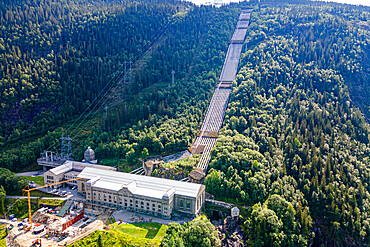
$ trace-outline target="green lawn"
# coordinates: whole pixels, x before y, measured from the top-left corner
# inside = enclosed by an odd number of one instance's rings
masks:
[[[28,200],[26,199],[19,199],[21,200],[13,199],[7,199],[9,198],[5,199],[5,208],[7,209],[10,204],[14,203],[9,212],[8,211],[8,216],[12,214],[14,214],[16,218],[23,218],[28,217]],[[43,199],[39,199],[39,203],[41,204],[45,204],[57,206],[62,204],[65,202],[61,200]],[[32,214],[37,210],[37,206],[34,204],[32,204]],[[36,203],[38,199],[31,199],[31,202]],[[1,238],[1,233],[0,235],[0,240]]]
[[[165,234],[167,227],[167,225],[163,225],[158,223],[136,223],[132,224],[121,224],[119,225],[115,224],[117,229],[124,233],[140,238],[145,238],[162,240]]]
[[[8,208],[8,206],[14,202],[15,202],[12,206],[8,212],[8,216],[14,214],[16,218],[20,219],[23,218],[28,217],[28,204],[27,199],[22,199],[18,200],[14,199],[5,199],[5,206],[7,210]],[[32,214],[37,210],[36,205],[31,205]]]
[[[63,204],[64,201],[63,200],[47,199],[39,199],[39,203],[41,204],[45,204],[54,206],[58,206],[62,204]],[[37,199],[31,199],[31,203],[32,202],[36,203],[37,201]]]
[[[33,177],[29,176],[24,176],[27,180],[32,181],[37,184],[43,186],[44,184],[44,177],[42,176],[37,176]]]
[[[89,246],[93,247],[97,246],[98,236],[101,235],[102,246],[122,246],[145,247],[152,247],[159,246],[165,234],[167,227],[166,225],[162,225],[158,223],[147,223],[125,224],[119,224],[115,223],[110,225],[111,229],[107,231],[96,231],[91,235],[76,242],[70,246],[76,247]]]
[[[6,224],[4,224],[0,223],[0,239],[3,240],[7,235],[6,229],[5,231]]]

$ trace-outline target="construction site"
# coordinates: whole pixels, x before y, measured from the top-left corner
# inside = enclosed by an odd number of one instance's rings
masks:
[[[63,207],[59,210],[53,210],[46,208],[39,209],[32,217],[32,227],[30,227],[29,222],[15,222],[16,225],[10,226],[11,229],[7,238],[7,242],[9,246],[21,247],[22,246],[65,246],[71,244],[76,241],[89,235],[96,230],[102,230],[105,225],[104,223],[110,216],[110,214],[106,215],[105,212],[101,212],[103,216],[92,217],[85,214],[82,203],[67,201]]]
[[[100,211],[98,212],[84,209],[84,202],[72,200],[66,200],[63,206],[59,206],[54,208],[42,207],[32,214],[30,195],[31,191],[37,190],[48,187],[65,184],[80,179],[76,178],[37,187],[31,188],[28,186],[23,189],[23,194],[27,194],[28,200],[28,213],[29,217],[19,221],[14,218],[13,223],[8,226],[9,234],[6,239],[8,246],[22,247],[25,246],[63,246],[68,245],[80,239],[89,235],[96,230],[103,229],[112,212]]]

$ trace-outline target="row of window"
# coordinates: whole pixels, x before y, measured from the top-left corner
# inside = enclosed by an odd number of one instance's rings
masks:
[[[97,201],[100,201],[106,203],[112,203],[117,204],[117,198],[118,200],[120,205],[124,205],[126,207],[133,207],[133,199],[124,198],[115,196],[108,195],[95,192],[93,192],[93,199]],[[134,200],[135,204],[135,208],[139,208],[148,210],[149,211],[158,212],[162,212],[162,208],[161,204],[155,203],[153,203],[153,201],[146,202],[139,200]],[[163,207],[164,214],[165,213],[167,213],[167,207]],[[90,199],[90,194],[91,193],[87,192],[87,199]]]
[[[183,210],[184,206],[184,202],[181,198],[180,201],[180,208],[182,208]],[[186,208],[189,209],[190,209],[191,204],[190,203],[189,201],[186,201]]]
[[[115,204],[117,201],[117,196],[112,196],[110,195],[106,196],[106,194],[103,194],[103,197],[100,193],[96,193],[94,192],[93,194],[95,199],[99,198],[99,200],[107,201],[112,202],[113,200]],[[121,205],[123,200],[126,204],[128,201],[127,197],[122,200],[122,199],[121,197],[118,197]],[[143,207],[144,203],[143,201],[135,200],[135,204],[137,205],[140,202]],[[134,199],[129,199],[130,204],[132,204],[133,200]],[[90,193],[87,193],[87,198],[90,198]],[[152,203],[152,207],[154,207],[157,205],[154,203]],[[162,205],[158,204],[158,208],[161,208],[161,206]],[[147,206],[149,206],[149,202],[146,202]]]
[[[153,203],[151,209],[149,203],[146,203],[146,208],[147,210],[151,210],[155,212],[160,212],[162,211],[161,206],[159,203],[157,206]],[[103,198],[99,197],[99,198],[94,196],[94,200],[95,200],[112,203],[117,204],[117,201],[113,201],[110,199]],[[128,203],[125,199],[124,206],[126,207],[131,206],[129,207],[133,207],[132,199],[131,198],[129,205]],[[135,208],[139,208],[144,209],[144,204],[142,201],[140,206],[139,207],[138,201],[136,201],[135,206]],[[164,207],[164,211],[166,214],[167,210],[167,207]],[[121,205],[123,205],[123,202],[121,201],[118,203]]]

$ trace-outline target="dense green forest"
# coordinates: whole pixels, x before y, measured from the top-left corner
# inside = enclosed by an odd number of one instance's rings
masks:
[[[80,114],[87,108],[93,110],[100,108],[101,98],[111,89],[112,82],[121,77],[124,60],[136,61],[161,35],[167,31],[166,27],[180,10],[185,10],[186,6],[164,1],[160,3],[112,1],[80,1],[1,1],[0,6],[1,37],[0,42],[0,53],[1,73],[0,77],[1,103],[0,148],[7,150],[24,138],[42,135]],[[1,157],[2,166],[14,169],[13,165],[16,161],[19,166],[26,166],[32,163],[42,150],[47,148],[50,140],[38,140],[21,151],[17,149]],[[51,140],[56,138],[52,135]]]
[[[249,30],[250,48],[243,56],[241,68],[235,82],[220,138],[215,147],[210,167],[214,169],[207,177],[205,183],[209,191],[223,199],[227,194],[244,204],[253,206],[244,224],[250,238],[246,241],[254,246],[304,246],[310,243],[317,245],[344,246],[370,244],[369,202],[370,198],[370,165],[369,126],[353,100],[349,89],[356,84],[351,78],[369,78],[369,32],[360,28],[358,24],[369,18],[369,8],[354,7],[320,3],[315,6],[282,4],[277,6],[261,5],[255,9]],[[364,83],[369,89],[369,80],[364,79]]]
[[[134,72],[134,81],[131,85],[115,90],[106,102],[116,106],[109,109],[106,121],[102,121],[101,114],[93,112],[90,117],[98,116],[88,126],[82,121],[77,122],[72,129],[72,136],[75,140],[74,147],[80,151],[75,152],[75,158],[79,159],[86,144],[95,148],[98,158],[108,158],[115,157],[125,159],[129,163],[141,156],[144,146],[148,149],[150,153],[169,153],[185,149],[191,142],[206,106],[221,67],[229,39],[232,33],[239,10],[234,8],[230,9],[217,9],[210,7],[191,7],[181,6],[180,10],[167,21],[166,34],[158,41],[152,47],[138,62],[141,67]],[[19,170],[34,163],[40,152],[53,145],[67,127],[58,129],[19,147],[13,148],[12,144],[5,145],[0,161],[1,166],[14,170]],[[172,68],[176,74],[176,85],[170,85]],[[120,97],[116,97],[116,91],[124,95],[124,100]],[[21,138],[26,138],[26,134],[22,132]],[[83,135],[84,131],[91,135]]]
[[[241,9],[250,7],[254,9],[241,62],[220,136],[213,151],[208,175],[205,180],[207,190],[221,200],[231,200],[247,210],[242,222],[246,235],[246,244],[254,246],[305,246],[309,244],[331,246],[370,245],[370,148],[369,144],[370,132],[366,117],[370,115],[370,8],[332,3],[297,1],[267,1],[233,4],[217,8],[174,1],[152,1],[80,0],[58,1],[46,0],[4,1],[0,2],[0,63],[1,115],[0,138],[0,166],[15,171],[29,167],[45,148],[59,148],[57,140],[64,133],[73,136],[74,159],[80,160],[84,149],[90,145],[95,151],[98,159],[116,159],[121,161],[119,168],[137,163],[138,158],[154,154],[168,154],[187,149],[197,133],[222,67],[228,44]],[[176,243],[191,247],[187,226],[173,225],[169,229],[162,245],[171,246]],[[134,60],[133,80],[124,85],[117,79],[122,77],[124,61]],[[76,118],[86,110],[92,113],[86,118]],[[171,70],[175,70],[175,84],[171,85]],[[217,245],[210,230],[210,244]],[[105,121],[104,105],[109,105]]]

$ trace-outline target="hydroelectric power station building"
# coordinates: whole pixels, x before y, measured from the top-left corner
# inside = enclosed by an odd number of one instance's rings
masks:
[[[190,183],[160,178],[138,175],[107,170],[103,170],[91,167],[86,167],[77,177],[82,178],[77,181],[78,187],[78,191],[85,195],[87,203],[98,206],[105,206],[154,215],[169,219],[173,213],[189,216],[198,216],[205,201],[205,186],[200,184]]]
[[[198,216],[205,201],[205,186],[200,184],[189,183],[161,178],[118,172],[112,167],[97,164],[93,150],[89,147],[86,151],[84,157],[84,162],[72,161],[68,160],[61,164],[45,172],[44,177],[45,184],[53,183],[76,178],[80,179],[66,183],[69,185],[77,185],[78,192],[86,197],[85,204],[97,209],[102,208],[121,209],[153,215],[168,219],[170,219],[173,213],[191,217]],[[57,188],[62,185],[52,186]]]

